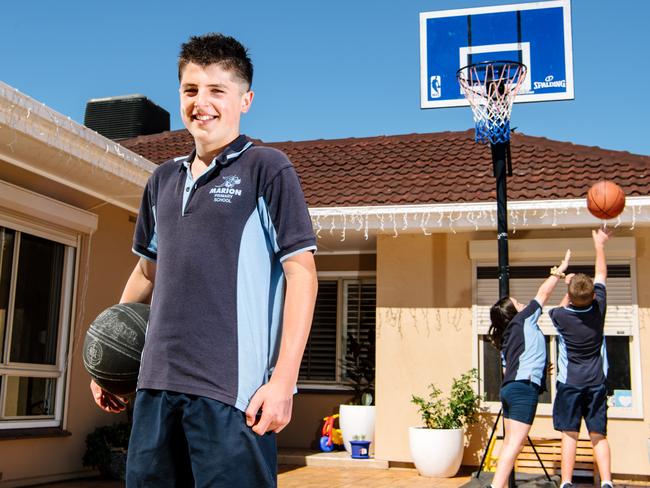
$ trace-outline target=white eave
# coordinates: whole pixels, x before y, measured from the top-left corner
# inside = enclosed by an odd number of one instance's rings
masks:
[[[137,214],[144,184],[157,165],[126,149],[117,143],[74,121],[0,81],[0,159]]]
[[[393,233],[424,232],[422,233],[491,230],[496,229],[496,202],[490,203],[465,203],[348,207],[313,207],[309,209],[314,227],[318,232],[346,231],[363,233],[367,236],[379,233]],[[508,202],[508,225],[510,230],[521,228],[540,229],[596,226],[602,222],[588,212],[585,199],[564,199],[562,200],[541,200]],[[620,216],[607,222],[610,226],[631,228],[650,225],[650,197],[627,197],[625,210]]]

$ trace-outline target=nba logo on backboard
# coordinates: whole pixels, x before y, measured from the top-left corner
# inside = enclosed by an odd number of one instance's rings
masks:
[[[435,98],[440,98],[442,93],[441,88],[441,77],[438,75],[434,75],[430,77],[430,98],[434,99]]]

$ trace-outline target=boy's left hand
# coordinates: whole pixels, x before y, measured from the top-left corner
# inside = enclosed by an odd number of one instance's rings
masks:
[[[293,392],[293,387],[289,388],[283,383],[279,381],[274,381],[272,377],[269,382],[260,387],[253,396],[245,413],[247,425],[258,435],[263,435],[268,432],[280,432],[290,421],[292,412]]]

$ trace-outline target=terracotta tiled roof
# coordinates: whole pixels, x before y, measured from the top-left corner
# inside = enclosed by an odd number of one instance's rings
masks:
[[[477,145],[473,140],[473,131],[464,131],[341,139],[268,143],[267,145],[281,149],[290,157],[300,175],[308,204],[313,207],[392,205],[495,201],[495,187],[489,146]],[[513,177],[508,178],[508,196],[510,201],[582,198],[592,183],[603,178],[612,179],[622,187],[628,196],[645,196],[650,194],[650,157],[557,141],[520,134],[512,134]],[[172,157],[188,154],[194,145],[188,131],[179,130],[121,141],[124,146],[154,162],[160,163]]]

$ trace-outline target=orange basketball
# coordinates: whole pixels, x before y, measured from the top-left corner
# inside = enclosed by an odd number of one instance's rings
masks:
[[[587,196],[587,206],[590,213],[597,218],[605,220],[615,218],[624,210],[625,204],[625,194],[619,185],[613,182],[606,180],[602,180],[592,185],[589,190]]]

